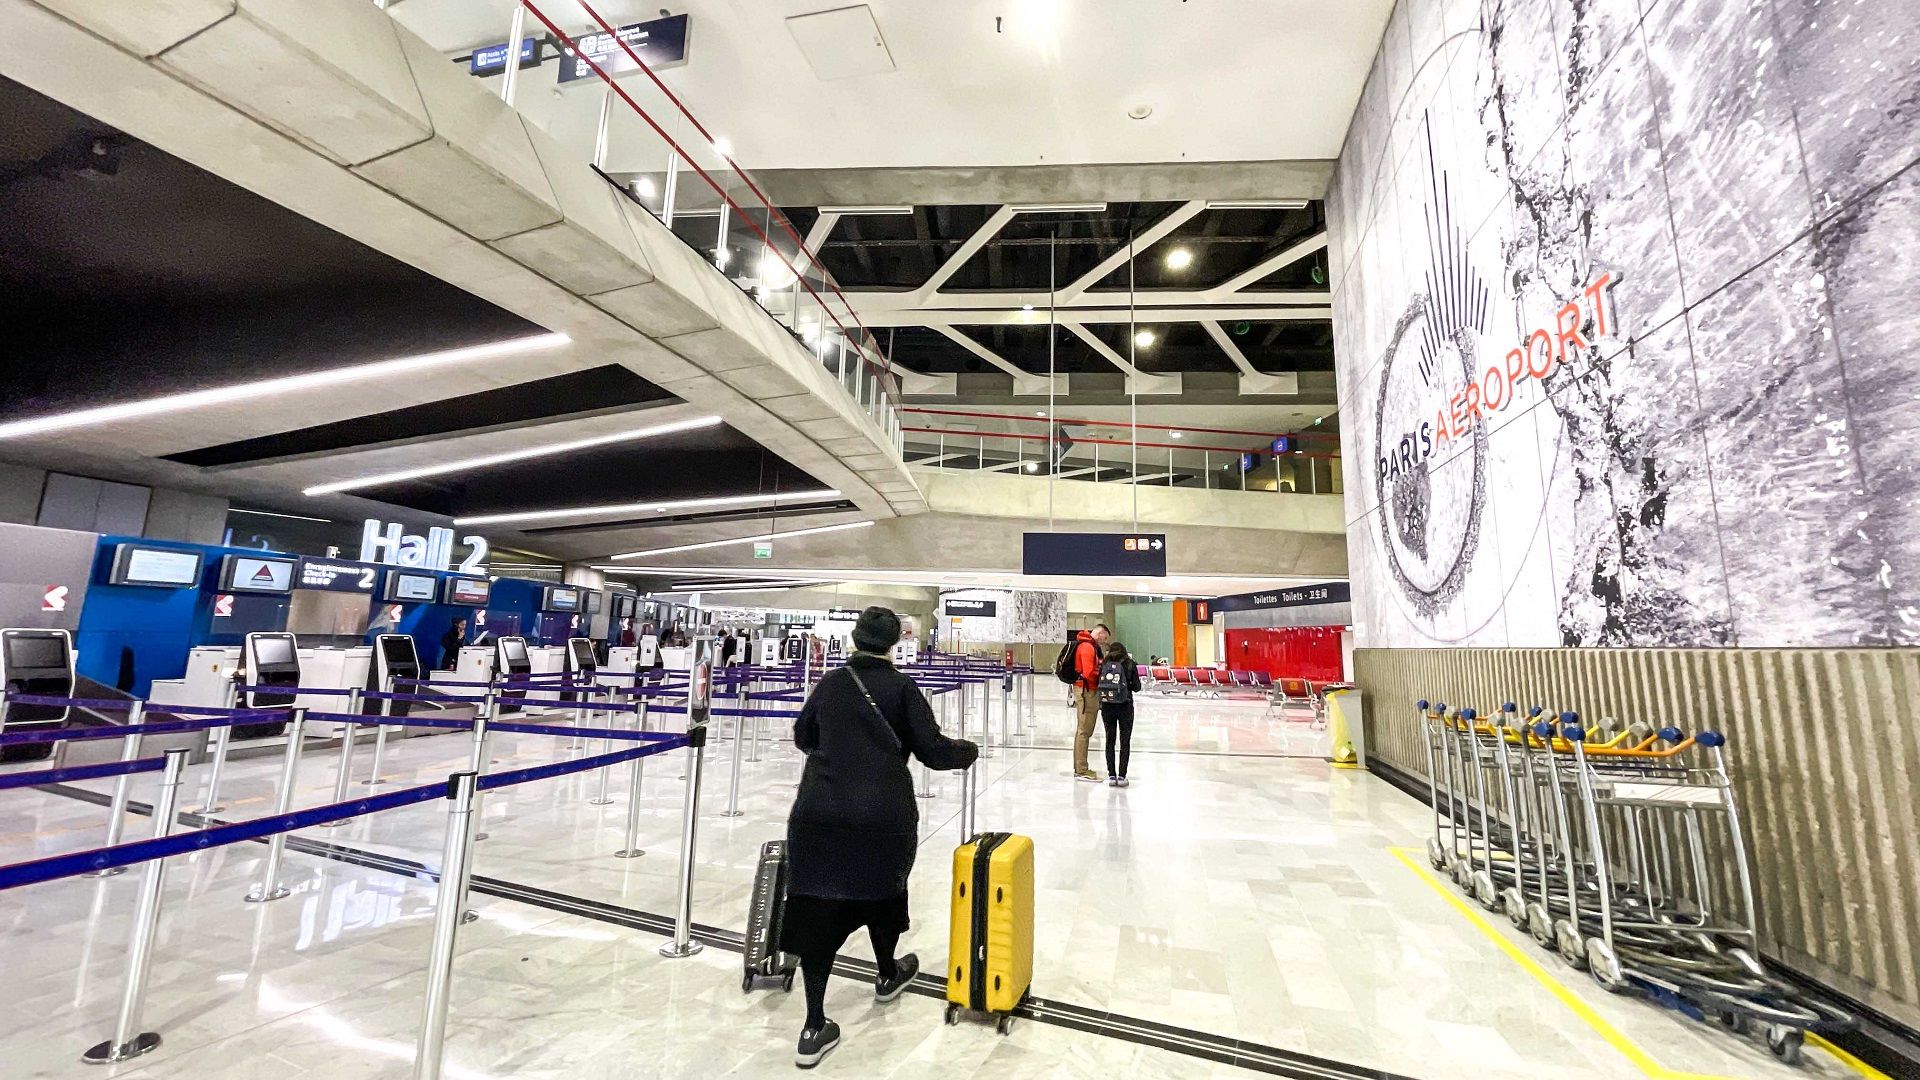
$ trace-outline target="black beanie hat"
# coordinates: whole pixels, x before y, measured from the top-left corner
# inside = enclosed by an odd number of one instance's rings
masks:
[[[860,650],[871,653],[885,654],[901,640],[901,621],[894,612],[884,607],[870,606],[863,610],[852,632],[853,644]]]

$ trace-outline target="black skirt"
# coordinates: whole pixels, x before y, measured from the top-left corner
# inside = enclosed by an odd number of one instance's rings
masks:
[[[882,933],[904,934],[910,925],[907,894],[903,893],[896,897],[884,900],[847,900],[792,894],[788,896],[783,916],[780,947],[782,951],[802,958],[831,956],[837,953],[853,933],[865,926]]]

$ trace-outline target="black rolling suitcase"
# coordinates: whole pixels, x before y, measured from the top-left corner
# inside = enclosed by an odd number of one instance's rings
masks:
[[[791,991],[798,960],[780,951],[779,944],[786,899],[787,877],[784,841],[769,841],[763,844],[752,890],[743,950],[744,968],[742,991],[750,993],[759,978],[780,978],[782,990]]]

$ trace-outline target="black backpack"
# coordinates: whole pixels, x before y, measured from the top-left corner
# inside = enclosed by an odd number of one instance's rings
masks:
[[[1099,670],[1098,689],[1100,703],[1117,705],[1130,704],[1132,700],[1132,692],[1129,681],[1128,661],[1109,660],[1103,662]]]
[[[1075,663],[1076,652],[1080,643],[1077,636],[1070,639],[1058,655],[1054,664],[1054,673],[1061,683],[1070,685],[1075,684],[1079,678]]]

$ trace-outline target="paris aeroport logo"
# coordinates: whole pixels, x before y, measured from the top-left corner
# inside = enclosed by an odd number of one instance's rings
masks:
[[[1374,476],[1379,535],[1391,577],[1419,617],[1432,620],[1461,594],[1481,537],[1489,487],[1501,478],[1489,475],[1488,435],[1500,414],[1512,407],[1530,381],[1544,384],[1563,367],[1577,364],[1599,339],[1612,335],[1615,323],[1609,302],[1613,274],[1600,271],[1558,309],[1534,314],[1538,324],[1513,341],[1488,335],[1489,289],[1468,256],[1464,239],[1453,219],[1447,174],[1430,166],[1432,193],[1426,211],[1430,260],[1423,291],[1414,295],[1393,328],[1381,364],[1375,411]]]

